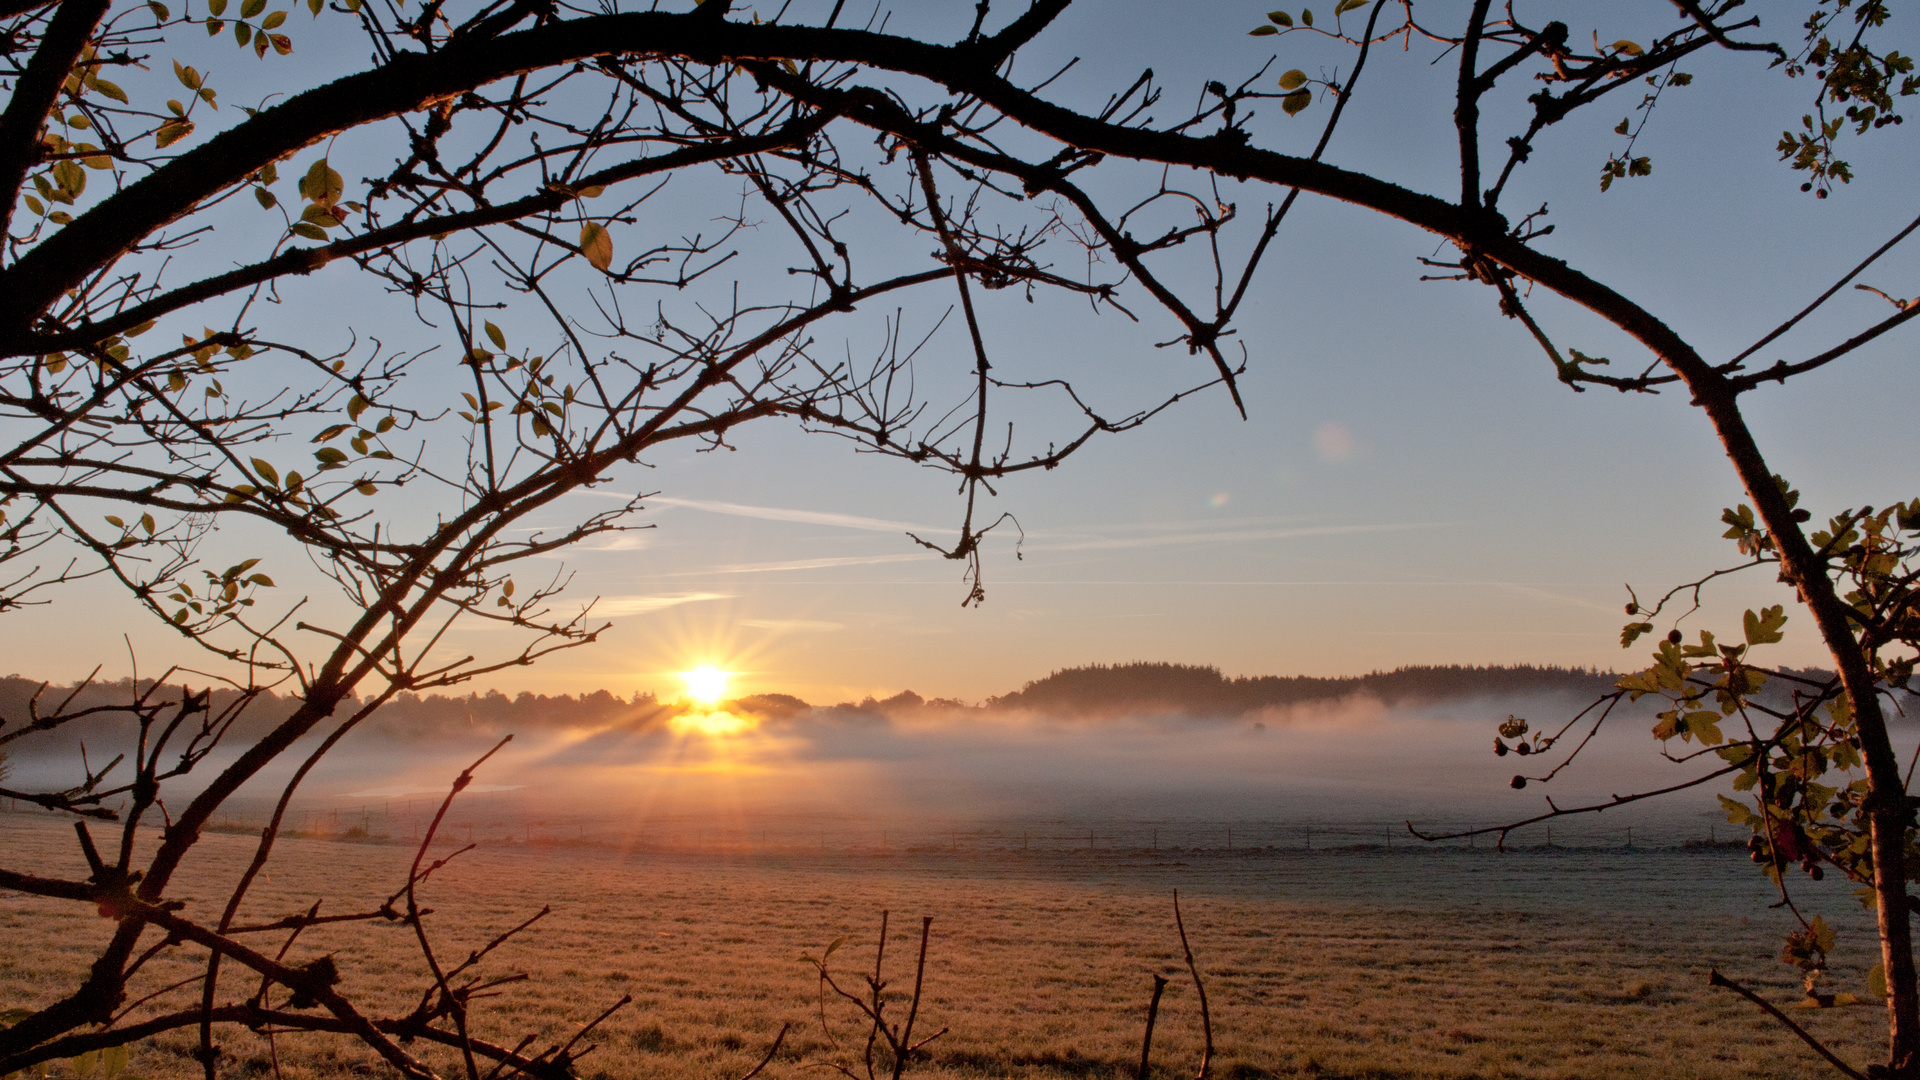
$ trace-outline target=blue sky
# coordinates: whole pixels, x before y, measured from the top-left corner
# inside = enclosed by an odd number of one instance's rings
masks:
[[[1310,196],[1295,208],[1238,324],[1249,354],[1244,422],[1219,391],[1183,403],[1138,432],[1096,441],[1061,469],[1005,483],[992,509],[1016,514],[1027,540],[998,533],[985,554],[986,605],[963,611],[958,566],[925,556],[902,533],[954,527],[962,508],[948,479],[784,427],[741,429],[730,453],[668,451],[601,490],[661,492],[641,522],[656,526],[570,557],[580,598],[595,596],[617,626],[602,642],[497,680],[502,689],[678,690],[672,672],[705,660],[743,672],[741,687],[829,701],[902,689],[975,700],[1067,665],[1147,659],[1217,664],[1231,674],[1352,673],[1413,663],[1637,664],[1616,646],[1626,581],[1646,595],[1733,560],[1716,519],[1740,495],[1705,422],[1680,398],[1568,392],[1518,324],[1500,317],[1485,287],[1416,280],[1435,240],[1406,226]],[[1623,108],[1610,106],[1549,136],[1506,200],[1510,211],[1549,203],[1557,232],[1538,245],[1647,305],[1715,360],[1735,353],[1802,304],[1912,217],[1912,142],[1897,129],[1846,147],[1861,177],[1823,202],[1804,195],[1771,146],[1805,109],[1811,84],[1787,82],[1750,57],[1707,56],[1693,86],[1666,94],[1636,152],[1652,155],[1654,174],[1599,192],[1597,179]],[[1817,513],[1915,495],[1911,329],[1829,369],[1746,400],[1763,445]],[[1279,52],[1277,70],[1344,71],[1350,57],[1297,37],[1250,39],[1261,4],[1086,3],[1072,11],[1021,59],[1026,74],[1086,58],[1056,89],[1069,104],[1092,105],[1152,65],[1174,115],[1208,77],[1234,81]],[[996,362],[1070,372],[1105,403],[1142,402],[1194,375],[1193,361],[1151,345],[1170,336],[1164,318],[1137,326],[1061,302],[1029,306],[1004,292],[982,298]],[[1328,159],[1437,194],[1455,189],[1449,68],[1419,43],[1377,51]],[[86,672],[98,611],[63,606],[20,618],[14,667],[69,679]],[[331,306],[285,317],[314,335],[343,334],[342,310],[361,334],[412,332],[337,266],[314,280]],[[1851,291],[1761,359],[1812,354],[1890,311],[1882,299]],[[1592,317],[1540,296],[1533,309],[1562,343],[1638,368],[1633,347]],[[1566,5],[1575,36],[1631,37],[1672,25],[1670,4]],[[1304,152],[1325,116],[1325,102],[1292,120],[1269,108],[1252,127],[1262,145]],[[300,78],[316,79],[359,48],[325,41],[326,21],[297,35]],[[1898,251],[1865,279],[1897,295],[1920,294],[1920,254]],[[1715,590],[1708,616],[1786,598],[1758,577]],[[892,26],[943,19],[972,5],[906,5]],[[1817,663],[1814,646],[1792,621],[1780,662]],[[951,320],[929,346],[936,358],[963,359],[964,338]],[[1778,34],[1792,32],[1793,4],[1752,4]],[[911,325],[930,326],[952,298],[908,301]],[[1228,192],[1248,213],[1281,193],[1243,187]],[[877,310],[843,329],[850,342],[875,340]],[[1513,96],[1490,111],[1490,130],[1515,117]],[[155,658],[176,646],[155,635],[138,643]],[[477,632],[450,647],[486,649],[491,632]]]

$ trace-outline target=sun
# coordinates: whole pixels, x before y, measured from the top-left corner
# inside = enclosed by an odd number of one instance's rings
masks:
[[[720,702],[725,696],[732,673],[708,665],[704,665],[678,674],[686,685],[688,696],[701,705],[710,707]]]

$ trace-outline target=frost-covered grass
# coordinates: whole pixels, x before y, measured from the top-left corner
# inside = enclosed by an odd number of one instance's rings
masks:
[[[893,912],[888,968],[895,994],[907,991],[921,914],[935,917],[920,1030],[950,1029],[909,1076],[1131,1077],[1153,972],[1170,978],[1153,1047],[1159,1077],[1191,1077],[1200,1048],[1196,1000],[1180,959],[1170,897],[1176,886],[1210,996],[1220,1077],[1801,1077],[1826,1067],[1744,1002],[1705,986],[1709,964],[1785,1003],[1797,995],[1796,973],[1776,959],[1785,920],[1745,861],[1725,853],[1254,852],[981,854],[751,858],[623,855],[613,850],[484,847],[455,861],[424,889],[440,954],[454,958],[549,903],[554,913],[497,954],[486,970],[532,975],[477,1008],[477,1034],[511,1045],[529,1032],[560,1039],[625,994],[635,1001],[602,1027],[582,1076],[722,1080],[746,1073],[784,1021],[797,1025],[766,1077],[830,1075],[802,1068],[856,1047],[852,1017],[828,1008],[839,1050],[820,1029],[816,981],[798,956],[850,934],[833,962],[857,983],[884,908]],[[45,1004],[71,985],[111,928],[88,907],[0,893],[0,1009]],[[245,917],[288,915],[323,897],[325,913],[371,907],[401,879],[410,852],[402,846],[287,840]],[[390,1009],[410,1006],[422,983],[422,962],[404,927],[360,925],[309,929],[289,953],[295,961],[334,953],[348,993]],[[0,816],[0,848],[44,873],[84,876],[70,828],[22,814]],[[285,1080],[387,1072],[370,1054],[335,1038],[280,1035],[274,1048]],[[183,881],[189,914],[210,922],[250,844],[245,836],[209,835]],[[1795,1014],[1854,1061],[1872,1061],[1885,1025],[1877,1007]],[[1839,889],[1815,898],[1842,933],[1835,988],[1858,988],[1871,949],[1870,922]],[[131,1071],[150,1080],[197,1076],[185,1033],[140,1045]],[[273,1074],[267,1038],[231,1029],[220,1037],[236,1075]],[[155,961],[138,982],[153,990],[191,974],[184,958]],[[178,990],[141,1011],[188,1007],[192,990]],[[256,982],[229,973],[222,996],[246,997]]]

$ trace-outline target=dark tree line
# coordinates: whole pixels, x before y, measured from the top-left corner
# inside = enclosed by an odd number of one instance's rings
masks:
[[[1228,677],[1212,666],[1140,662],[1062,669],[1006,695],[989,699],[989,706],[1078,715],[1162,710],[1200,716],[1232,716],[1268,708],[1336,700],[1364,693],[1390,704],[1464,697],[1550,693],[1592,694],[1612,689],[1619,677],[1616,673],[1550,666],[1413,666],[1349,677],[1271,676]]]

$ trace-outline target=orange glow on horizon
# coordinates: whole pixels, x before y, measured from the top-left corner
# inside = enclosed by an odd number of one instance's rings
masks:
[[[711,738],[720,738],[739,735],[754,729],[758,723],[753,719],[721,710],[717,711],[693,711],[674,716],[669,721],[670,730],[683,735],[699,735]]]

